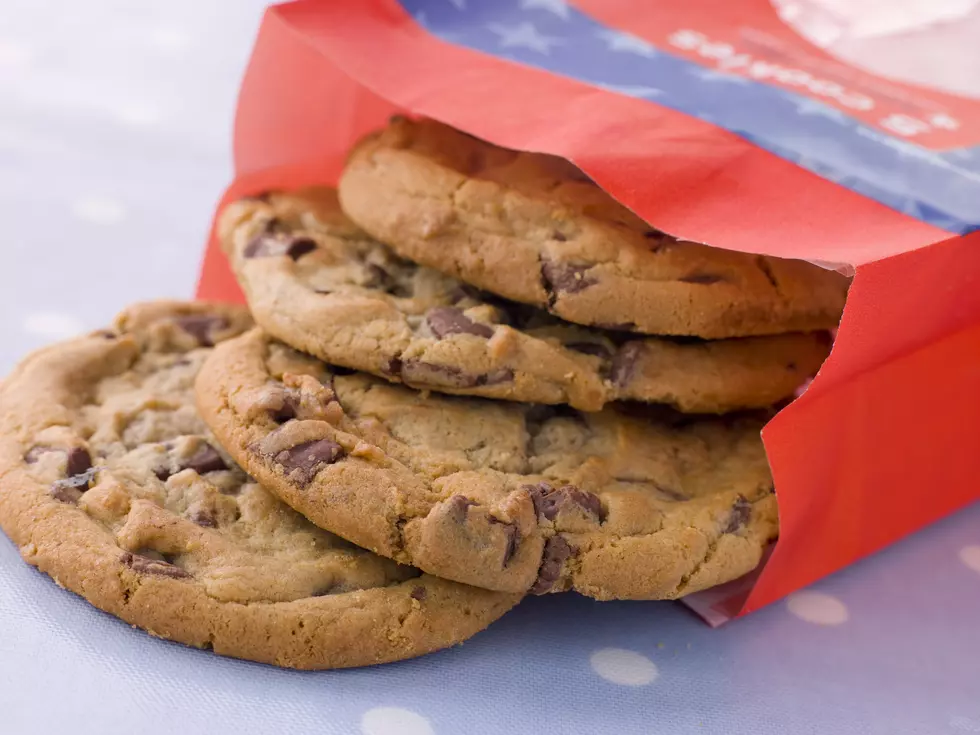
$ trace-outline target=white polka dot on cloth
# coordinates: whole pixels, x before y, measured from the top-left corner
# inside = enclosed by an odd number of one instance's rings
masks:
[[[647,657],[637,652],[625,649],[615,648],[603,648],[594,651],[590,657],[590,663],[593,670],[602,678],[613,683],[626,686],[640,686],[652,683],[659,675],[656,665]]]
[[[82,321],[73,315],[57,312],[34,312],[26,316],[23,322],[23,330],[29,334],[50,339],[63,339],[79,335],[86,330]]]
[[[365,712],[361,719],[361,731],[363,735],[434,735],[434,731],[426,718],[419,714],[407,709],[396,707],[376,707]]]
[[[828,626],[842,624],[848,620],[849,614],[846,605],[834,596],[819,592],[804,590],[790,595],[786,601],[787,607],[792,614],[804,621],[815,624]]]
[[[959,553],[960,560],[969,568],[980,574],[980,545],[971,545],[962,548]]]
[[[118,201],[109,197],[97,196],[87,196],[74,201],[71,206],[72,213],[78,218],[92,223],[108,225],[119,223],[125,219],[126,213],[124,206]]]

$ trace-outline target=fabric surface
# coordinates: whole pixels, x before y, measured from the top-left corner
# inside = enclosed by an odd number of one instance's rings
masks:
[[[980,505],[975,505],[876,556],[743,620],[712,630],[689,611],[673,603],[597,603],[571,594],[530,599],[490,629],[459,648],[413,661],[370,669],[304,674],[230,660],[159,641],[95,610],[21,562],[13,545],[0,535],[0,735],[223,733],[414,735],[469,733],[621,733],[930,735],[980,733]],[[0,9],[0,207],[3,226],[0,275],[0,372],[5,373],[28,349],[104,324],[127,303],[146,298],[190,296],[214,200],[229,177],[229,130],[235,93],[263,4],[255,0],[137,4],[108,0],[82,3],[3,0]]]

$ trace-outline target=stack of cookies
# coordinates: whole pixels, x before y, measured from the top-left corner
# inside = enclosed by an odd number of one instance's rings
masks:
[[[103,609],[157,635],[234,656],[301,668],[356,666],[416,656],[467,639],[527,595],[573,590],[598,599],[670,599],[728,581],[751,571],[777,533],[777,502],[759,431],[766,420],[826,359],[848,286],[845,278],[805,263],[724,251],[672,238],[646,225],[565,160],[499,148],[435,122],[397,118],[353,150],[339,187],[263,194],[233,203],[221,214],[218,234],[250,307],[159,302],[131,307],[108,329],[28,357],[0,387],[0,523],[27,560]]]

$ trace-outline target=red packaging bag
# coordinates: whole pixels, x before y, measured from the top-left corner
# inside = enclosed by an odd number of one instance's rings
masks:
[[[235,179],[220,203],[260,191],[336,181],[350,146],[397,111],[432,117],[505,147],[551,153],[571,159],[602,187],[654,226],[678,237],[736,250],[800,259],[854,270],[854,279],[832,354],[805,393],[768,423],[763,435],[779,499],[780,537],[766,564],[751,576],[688,601],[712,623],[763,607],[980,497],[980,266],[980,101],[878,76],[846,66],[796,34],[765,0],[649,4],[627,0],[363,0],[301,0],[268,9],[242,86],[234,132]],[[208,299],[244,300],[213,238],[204,259],[198,295]]]

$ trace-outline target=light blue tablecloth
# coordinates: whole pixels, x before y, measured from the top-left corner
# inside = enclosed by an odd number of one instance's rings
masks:
[[[463,647],[410,662],[356,671],[302,674],[229,660],[155,640],[91,608],[21,562],[12,543],[0,536],[0,735],[125,735],[288,733],[395,735],[510,733],[872,734],[879,735],[980,733],[980,506],[975,506],[804,593],[715,631],[681,606],[667,603],[596,603],[574,595],[533,598]],[[27,349],[103,324],[126,303],[152,297],[190,295],[212,206],[227,178],[230,121],[237,83],[259,18],[261,2],[173,0],[152,4],[89,0],[83,3],[3,0],[0,7],[0,370],[5,372]]]

